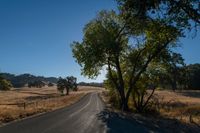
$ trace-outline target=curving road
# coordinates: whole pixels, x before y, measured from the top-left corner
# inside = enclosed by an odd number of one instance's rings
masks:
[[[15,122],[12,123],[2,127],[0,127],[0,133],[103,133],[107,132],[112,133],[131,133],[138,132],[142,133],[149,132],[145,126],[135,121],[119,116],[119,115],[109,111],[104,108],[104,105],[100,98],[99,99],[98,93],[90,93],[85,96],[80,100],[76,103],[68,107],[61,109],[48,113],[31,118],[26,119],[21,121]]]
[[[17,122],[12,123],[7,125],[0,128],[0,133],[99,133],[97,132],[102,133],[106,132],[106,128],[102,121],[98,119],[97,114],[101,112],[102,111],[104,107],[102,102],[98,95],[98,93],[91,93],[82,98],[80,101],[68,107],[61,109],[42,115],[28,119]]]

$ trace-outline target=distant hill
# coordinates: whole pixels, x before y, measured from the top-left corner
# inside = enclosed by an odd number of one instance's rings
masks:
[[[50,83],[57,84],[58,78],[54,77],[50,77],[36,76],[30,74],[26,74],[16,75],[8,73],[0,73],[1,76],[12,83],[13,87],[18,88],[23,87],[29,83],[32,83],[36,81],[41,81],[46,83],[46,84]],[[91,82],[92,83],[81,82],[79,83],[78,84],[78,85],[85,86],[103,87],[103,83]]]
[[[11,82],[13,86],[17,88],[22,87],[29,83],[29,82],[42,81],[48,83],[54,83],[56,84],[58,80],[58,78],[52,77],[51,77],[35,76],[30,74],[26,74],[16,75],[8,73],[1,73],[1,76],[6,79],[10,81]]]

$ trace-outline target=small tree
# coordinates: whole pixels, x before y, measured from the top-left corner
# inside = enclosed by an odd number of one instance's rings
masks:
[[[57,90],[63,94],[64,94],[64,90],[66,86],[66,80],[60,77],[57,82]]]
[[[71,90],[76,91],[78,90],[77,83],[77,78],[76,78],[72,76],[66,78],[68,83],[68,87],[69,86]]]
[[[60,77],[57,83],[57,87],[58,91],[60,91],[63,95],[66,89],[66,95],[68,95],[70,90],[77,91],[77,87],[76,78],[72,76],[68,77],[67,77],[64,79]]]
[[[11,85],[10,81],[8,81],[0,76],[0,90],[10,90],[12,87],[12,83]]]
[[[54,86],[54,84],[50,82],[48,83],[48,87],[50,87]]]

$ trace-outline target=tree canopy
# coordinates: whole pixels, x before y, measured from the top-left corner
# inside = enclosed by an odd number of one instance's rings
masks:
[[[105,65],[107,69],[107,83],[111,85],[117,93],[119,97],[120,107],[123,110],[128,110],[128,102],[131,92],[135,100],[139,98],[142,103],[148,87],[153,83],[154,87],[156,82],[156,77],[158,77],[157,71],[151,71],[159,68],[152,64],[162,64],[166,59],[170,53],[172,48],[176,47],[178,39],[184,36],[185,30],[189,29],[193,29],[193,24],[198,27],[199,15],[198,3],[194,2],[179,2],[171,0],[167,1],[140,0],[118,0],[119,8],[119,14],[113,11],[101,11],[95,18],[85,25],[83,32],[84,34],[82,42],[73,42],[72,46],[73,56],[82,68],[82,74],[92,78],[97,76]],[[138,108],[141,112],[148,101],[148,100],[142,104],[138,104]],[[187,8],[191,10],[189,12],[184,10]],[[154,66],[153,70],[148,66]],[[151,98],[150,94],[147,99]],[[147,80],[150,78],[155,80]],[[140,86],[142,82],[144,85]],[[194,6],[190,4],[196,4]]]
[[[69,95],[69,90],[77,91],[78,87],[77,89],[77,82],[76,84],[77,80],[75,77],[71,76],[68,77],[64,78],[62,78],[60,77],[57,83],[57,87],[58,91],[59,91],[63,94]],[[65,92],[66,90],[66,94]]]

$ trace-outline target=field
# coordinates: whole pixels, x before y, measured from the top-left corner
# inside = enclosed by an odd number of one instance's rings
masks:
[[[152,112],[147,112],[144,116],[144,118],[140,115],[133,112],[125,113],[126,116],[131,117],[137,121],[138,120],[142,121],[144,123],[142,124],[147,123],[147,124],[150,128],[155,127],[155,128],[168,129],[170,133],[170,131],[178,131],[182,130],[187,131],[192,131],[199,130],[200,128],[200,90],[185,90],[173,92],[174,91],[164,90],[157,90],[155,92],[153,100],[154,104],[152,107]],[[116,112],[120,112],[122,111],[114,109],[109,103],[109,96],[107,92],[105,91],[102,95],[102,97],[107,104],[107,105],[112,111]],[[129,106],[133,108],[133,104],[130,100]]]
[[[14,89],[14,88],[10,91],[0,91],[0,124],[23,118],[29,116],[36,114],[47,112],[60,108],[70,105],[77,101],[82,97],[88,93],[92,91],[101,91],[101,89],[100,88],[79,86],[79,90],[76,92],[70,92],[70,95],[66,96],[61,96],[61,94],[57,91],[56,87],[52,87],[34,88],[26,88],[26,87],[18,89]]]
[[[158,103],[157,103],[159,111],[160,111],[161,115],[166,116],[164,117],[174,118],[179,120],[183,122],[190,123],[198,124],[200,127],[200,91],[194,90],[187,90],[172,92],[174,91],[169,91],[163,90],[165,91],[156,91],[154,96],[158,98]]]

